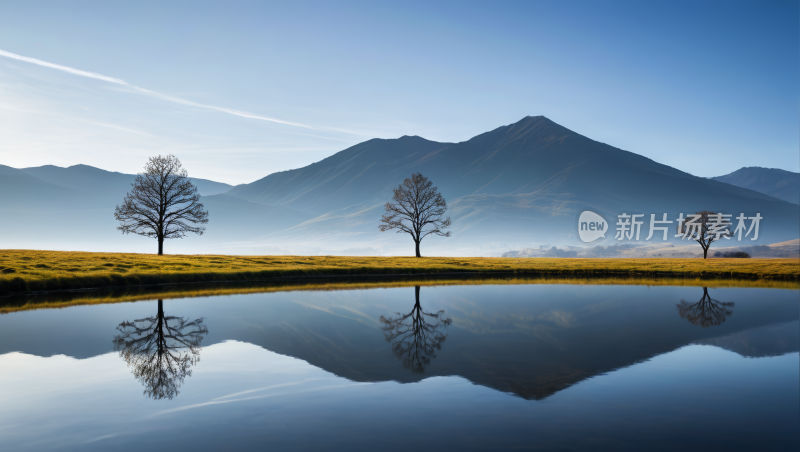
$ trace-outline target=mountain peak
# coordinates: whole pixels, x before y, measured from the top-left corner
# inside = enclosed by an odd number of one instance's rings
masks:
[[[495,130],[506,128],[509,130],[518,130],[518,131],[536,128],[543,130],[548,130],[553,127],[557,127],[566,130],[566,128],[555,122],[543,115],[539,115],[535,116],[527,116],[514,123],[503,126]]]
[[[527,116],[521,120],[516,123],[517,124],[531,126],[553,126],[564,127],[543,115],[538,115],[536,116]]]
[[[84,164],[77,164],[67,167],[66,169],[75,171],[88,172],[92,172],[100,174],[105,174],[109,173],[118,174],[122,174],[122,173],[111,171],[105,170],[92,166]]]
[[[489,142],[502,142],[507,143],[519,139],[524,140],[537,135],[542,139],[552,139],[552,137],[560,138],[566,135],[582,136],[556,123],[543,115],[536,116],[527,116],[514,123],[498,127],[495,129],[476,136],[467,141],[475,144],[484,145]]]

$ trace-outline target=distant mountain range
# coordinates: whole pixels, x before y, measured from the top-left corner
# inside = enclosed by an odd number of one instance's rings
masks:
[[[104,191],[113,191],[115,196],[120,189],[127,192],[135,178],[136,174],[128,174],[107,171],[87,165],[80,164],[65,168],[51,165],[18,169],[13,168],[0,164],[0,176],[18,176],[26,184],[31,186],[40,185],[41,187],[52,186],[86,192],[96,193]],[[223,193],[231,189],[232,185],[198,178],[191,178],[202,197]]]
[[[576,236],[576,216],[586,208],[605,216],[611,226],[619,213],[667,214],[674,220],[679,212],[706,210],[763,215],[759,241],[747,245],[774,243],[798,238],[800,214],[796,205],[752,189],[691,175],[636,154],[594,141],[538,115],[488,132],[461,143],[440,143],[413,136],[368,140],[303,168],[275,173],[254,182],[230,188],[225,184],[195,179],[211,218],[205,235],[165,244],[168,253],[206,253],[411,254],[408,236],[378,232],[379,220],[393,188],[417,170],[430,178],[447,199],[453,223],[451,238],[429,237],[422,244],[423,255],[498,255],[505,251],[543,245],[581,245]],[[48,166],[18,170],[0,166],[0,206],[14,221],[0,222],[0,248],[34,248],[137,251],[153,252],[154,241],[118,234],[112,211],[124,196],[134,175],[108,172],[80,164],[68,168]],[[612,232],[592,246],[617,243]]]
[[[779,169],[756,167],[745,167],[726,175],[711,178],[711,179],[763,193],[776,198],[796,204],[800,204],[800,173],[797,173]]]

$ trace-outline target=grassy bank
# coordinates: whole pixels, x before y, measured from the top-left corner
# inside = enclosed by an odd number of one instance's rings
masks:
[[[777,279],[743,280],[687,278],[615,277],[570,277],[520,276],[499,277],[491,276],[450,277],[446,278],[441,276],[396,278],[349,278],[335,280],[310,278],[257,283],[206,283],[182,285],[141,286],[121,287],[105,290],[58,292],[43,294],[26,293],[9,297],[0,297],[0,315],[42,309],[59,309],[77,306],[134,302],[145,300],[209,297],[292,291],[326,291],[379,289],[420,286],[477,285],[513,285],[546,284],[684,286],[719,288],[735,287],[785,289],[800,290],[800,281]]]
[[[800,262],[794,259],[585,259],[527,258],[431,258],[389,257],[184,255],[166,255],[15,250],[0,250],[0,295],[29,292],[174,283],[271,280],[303,277],[389,275],[425,275],[471,273],[593,277],[598,276],[636,276],[698,278],[773,279],[799,280],[800,276]]]

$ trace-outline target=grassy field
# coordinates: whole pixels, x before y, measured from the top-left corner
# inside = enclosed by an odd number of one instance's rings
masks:
[[[800,262],[795,259],[610,259],[503,258],[453,258],[293,256],[166,255],[15,250],[0,250],[0,295],[27,292],[172,283],[269,280],[304,277],[338,276],[447,274],[470,273],[593,277],[598,276],[636,276],[696,278],[777,279],[798,280],[800,276]]]

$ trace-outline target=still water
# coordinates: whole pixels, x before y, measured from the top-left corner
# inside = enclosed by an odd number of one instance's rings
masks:
[[[0,316],[0,450],[485,450],[798,450],[800,446],[800,304],[797,290],[778,289],[529,284],[515,285],[429,286],[355,290],[286,292],[145,301],[14,312]]]

